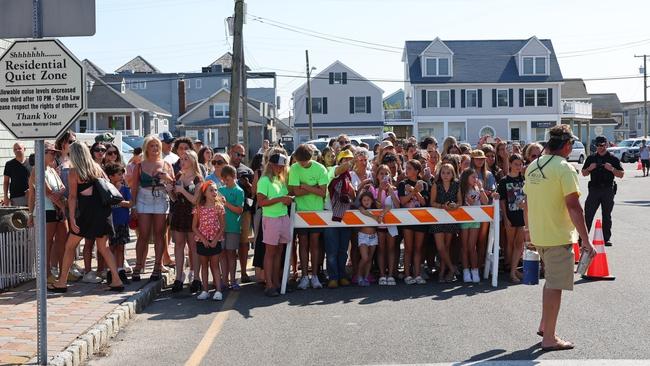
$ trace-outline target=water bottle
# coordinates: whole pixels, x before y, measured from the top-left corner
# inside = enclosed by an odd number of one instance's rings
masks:
[[[522,283],[529,285],[536,285],[539,283],[540,263],[540,256],[538,252],[533,250],[525,249],[523,260],[523,279]]]

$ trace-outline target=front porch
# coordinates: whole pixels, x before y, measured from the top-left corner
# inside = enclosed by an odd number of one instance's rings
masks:
[[[88,109],[73,125],[74,131],[78,133],[100,133],[109,132],[114,133],[119,131],[126,136],[144,136],[150,134],[157,134],[161,132],[169,130],[169,120],[164,116],[160,116],[156,114],[139,110],[127,110],[119,111],[109,110],[105,111]]]

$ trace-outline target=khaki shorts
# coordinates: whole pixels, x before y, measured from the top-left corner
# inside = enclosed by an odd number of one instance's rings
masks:
[[[536,246],[541,258],[544,263],[545,283],[545,287],[550,289],[569,290],[573,290],[574,280],[574,256],[572,244],[547,247]]]
[[[252,236],[251,226],[252,222],[252,217],[250,211],[244,211],[242,214],[240,219],[241,229],[240,244],[247,244],[251,242]]]

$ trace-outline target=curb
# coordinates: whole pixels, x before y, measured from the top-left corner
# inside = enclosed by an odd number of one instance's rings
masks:
[[[146,284],[136,293],[117,306],[114,310],[101,319],[82,334],[65,349],[54,356],[47,364],[57,366],[80,366],[88,360],[103,347],[107,345],[110,339],[112,338],[134,318],[136,314],[141,312],[146,306],[150,304],[163,288],[171,285],[175,278],[175,272],[171,267],[169,273],[162,273],[161,281]],[[34,358],[30,364],[35,364],[36,360]]]

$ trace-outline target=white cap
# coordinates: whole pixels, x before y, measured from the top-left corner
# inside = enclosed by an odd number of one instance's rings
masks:
[[[392,138],[396,138],[396,135],[392,132],[384,132],[382,138],[382,140],[384,140]]]

